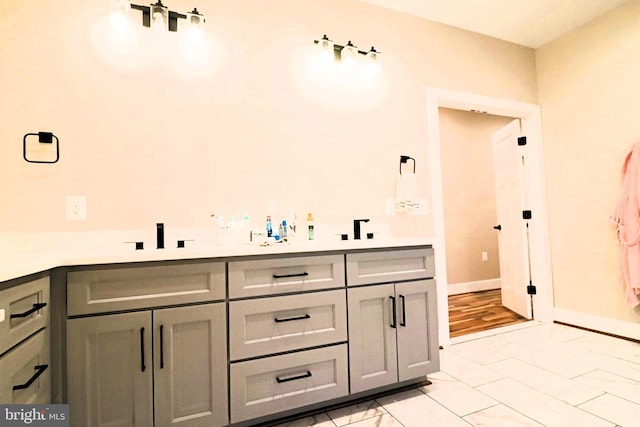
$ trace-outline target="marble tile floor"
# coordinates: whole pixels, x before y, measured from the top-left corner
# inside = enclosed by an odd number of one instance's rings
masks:
[[[429,376],[432,384],[278,425],[278,427],[375,427],[461,427],[466,426],[579,427],[640,427],[640,344],[559,324],[543,324],[532,322],[523,328],[454,344],[441,351],[441,371]]]

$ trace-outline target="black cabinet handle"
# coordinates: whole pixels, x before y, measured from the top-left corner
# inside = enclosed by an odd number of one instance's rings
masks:
[[[143,373],[146,369],[145,363],[144,344],[144,328],[143,326],[140,330],[140,340],[141,366],[141,370]]]
[[[37,303],[33,304],[32,308],[25,312],[16,314],[12,314],[10,315],[10,319],[17,318],[22,318],[26,317],[39,310],[47,305],[47,303]]]
[[[301,273],[292,274],[284,275],[279,275],[273,274],[272,278],[273,277],[275,279],[284,278],[297,277],[301,277],[308,276],[309,274],[308,272],[305,272]]]
[[[274,318],[274,321],[277,323],[284,322],[293,321],[297,320],[310,319],[311,316],[309,314],[305,314],[305,315],[291,317],[285,318]]]
[[[402,319],[399,326],[406,327],[406,314],[405,297],[404,295],[400,295],[402,310]]]
[[[20,385],[14,385],[12,389],[15,391],[17,390],[26,389],[32,385],[36,380],[48,367],[48,365],[37,365],[34,367],[36,371],[32,377],[25,383]]]
[[[310,371],[306,371],[308,372],[301,374],[283,378],[280,377],[276,377],[277,384],[278,383],[282,383],[311,377],[312,373]]]
[[[391,296],[388,298],[390,298],[392,310],[392,322],[390,326],[393,328],[396,328],[397,326],[397,320],[396,305],[396,301],[395,296]]]
[[[160,349],[160,369],[164,369],[164,326],[162,325],[161,324],[159,328],[160,332],[160,345],[159,343]]]
[[[501,225],[499,224],[493,227],[493,228],[499,231],[502,229]]]

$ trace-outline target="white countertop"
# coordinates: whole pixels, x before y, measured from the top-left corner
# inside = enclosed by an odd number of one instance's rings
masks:
[[[101,264],[141,262],[206,258],[218,258],[242,256],[292,254],[311,252],[403,247],[433,245],[434,239],[422,238],[386,238],[363,240],[349,240],[343,241],[336,238],[288,243],[276,243],[269,246],[261,246],[248,244],[224,245],[215,244],[212,239],[198,239],[186,242],[186,248],[176,248],[174,239],[165,240],[167,249],[157,249],[149,243],[153,241],[147,237],[144,250],[135,250],[135,244],[124,242],[143,241],[138,237],[130,238],[133,232],[88,232],[70,233],[6,234],[0,237],[0,282],[25,276],[58,267]],[[190,234],[183,231],[186,240],[199,232],[193,230]]]

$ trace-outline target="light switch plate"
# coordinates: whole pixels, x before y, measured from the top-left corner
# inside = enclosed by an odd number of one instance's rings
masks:
[[[5,319],[5,309],[0,309],[0,323],[2,323]]]

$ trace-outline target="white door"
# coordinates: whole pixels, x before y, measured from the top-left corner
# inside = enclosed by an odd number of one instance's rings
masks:
[[[496,206],[498,231],[499,255],[501,282],[502,302],[505,307],[529,319],[532,318],[531,301],[527,291],[529,283],[529,267],[527,233],[527,222],[523,218],[523,210],[527,209],[524,181],[524,146],[518,146],[518,139],[521,135],[520,120],[516,119],[492,135],[496,197]]]

